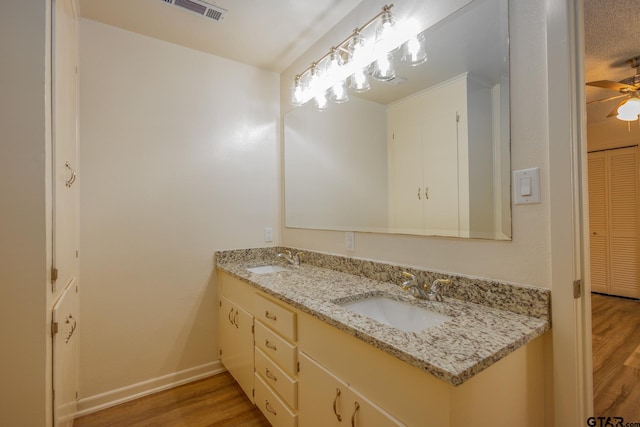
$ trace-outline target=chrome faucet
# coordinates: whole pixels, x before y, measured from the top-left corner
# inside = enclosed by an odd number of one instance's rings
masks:
[[[451,280],[449,279],[435,279],[432,284],[429,290],[428,294],[430,298],[435,298],[435,300],[440,302],[443,301],[442,295],[439,292],[439,285],[447,285],[451,284]],[[424,287],[426,288],[426,283]]]
[[[402,283],[402,289],[410,292],[410,294],[416,298],[423,299],[429,299],[429,294],[424,288],[420,286],[416,277],[416,276],[403,270],[402,276],[408,279],[408,280]]]
[[[278,253],[277,256],[283,258],[291,264],[295,266],[299,266],[300,262],[300,252],[299,252],[294,255],[292,255],[291,251],[287,250],[286,249],[284,253]]]
[[[436,279],[429,288],[427,284],[420,286],[415,275],[407,272],[402,272],[403,277],[410,279],[402,283],[402,289],[410,292],[413,297],[420,299],[441,301],[443,300],[442,296],[439,292],[439,285],[451,284],[451,280],[447,279]]]

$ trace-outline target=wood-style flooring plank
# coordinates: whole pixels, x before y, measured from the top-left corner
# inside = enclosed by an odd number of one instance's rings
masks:
[[[74,422],[74,427],[177,427],[234,427],[238,426],[255,427],[269,427],[269,423],[257,407],[252,404],[229,373],[225,372],[205,379],[190,383],[132,401],[78,418]]]
[[[594,412],[595,416],[623,417],[626,422],[640,422],[640,301],[636,300],[597,294],[592,294],[593,371],[594,405]]]

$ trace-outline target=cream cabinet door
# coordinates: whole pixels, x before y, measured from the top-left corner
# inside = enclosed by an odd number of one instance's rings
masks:
[[[221,361],[241,387],[250,400],[254,402],[253,394],[254,384],[254,348],[253,327],[254,319],[252,315],[229,300],[225,297],[221,295],[219,310],[220,350]]]
[[[299,356],[300,370],[298,374],[299,387],[298,391],[299,427],[324,427],[339,426],[372,427],[403,426],[403,424],[351,388],[345,383],[308,356],[301,352]]]
[[[411,98],[389,108],[387,117],[388,125],[389,179],[389,212],[391,229],[419,234],[423,234],[424,227],[423,218],[423,212],[425,187],[423,183],[421,105],[421,98]]]
[[[423,129],[422,136],[424,172],[425,206],[424,213],[425,235],[459,236],[459,201],[468,199],[468,190],[460,191],[464,187],[459,175],[459,164],[467,150],[466,126],[461,126],[466,120],[466,79],[459,79],[425,93],[422,125]]]
[[[76,13],[73,0],[53,0],[52,5],[52,25],[53,29],[52,60],[52,120],[53,148],[52,152],[53,162],[53,266],[52,279],[55,300],[77,275],[77,202],[78,198],[77,171],[78,167],[77,156],[77,78]]]
[[[53,340],[52,344],[54,405],[54,427],[72,427],[77,405],[77,356],[78,340],[76,331],[78,326],[78,298],[76,280],[72,281],[62,293],[52,310]]]

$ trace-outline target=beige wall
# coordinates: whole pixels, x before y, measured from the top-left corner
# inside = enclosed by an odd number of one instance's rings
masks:
[[[279,86],[276,74],[87,20],[80,20],[80,274],[80,411],[85,410],[177,381],[219,369],[216,317],[217,289],[213,277],[214,250],[270,245],[263,240],[263,227],[273,226],[274,244],[279,238]]]
[[[542,204],[512,206],[513,241],[507,242],[420,237],[363,233],[356,233],[355,252],[346,252],[343,232],[318,231],[283,228],[283,245],[417,266],[437,270],[490,278],[545,287],[550,287],[550,240],[548,162],[548,150],[546,88],[546,58],[545,7],[542,1],[514,2],[510,3],[511,83],[511,164],[513,170],[535,167],[541,167]],[[361,5],[334,29],[337,34],[323,39],[311,50],[281,74],[281,86],[282,112],[292,109],[289,103],[291,82],[295,75],[325,53],[328,48],[376,13],[384,2],[371,1]],[[413,0],[393,8],[400,18],[410,12],[423,19],[424,25],[459,8],[467,1],[436,1],[424,2]],[[429,13],[421,9],[428,6]]]
[[[604,121],[588,125],[587,130],[588,151],[595,151],[640,144],[640,127],[638,121],[631,122],[621,121],[614,118],[611,118]]]
[[[51,301],[47,273],[50,262],[50,184],[49,171],[50,153],[49,102],[49,76],[48,21],[49,1],[25,0],[17,2],[3,2],[0,15],[0,95],[0,238],[0,340],[2,347],[0,354],[0,426],[44,426],[50,423],[51,407],[48,403],[51,387],[49,365],[50,361],[49,312]]]

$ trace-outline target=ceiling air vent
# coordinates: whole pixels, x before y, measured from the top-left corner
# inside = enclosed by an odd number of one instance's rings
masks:
[[[228,11],[200,0],[162,0],[163,2],[171,4],[210,19],[217,21],[222,21]]]

